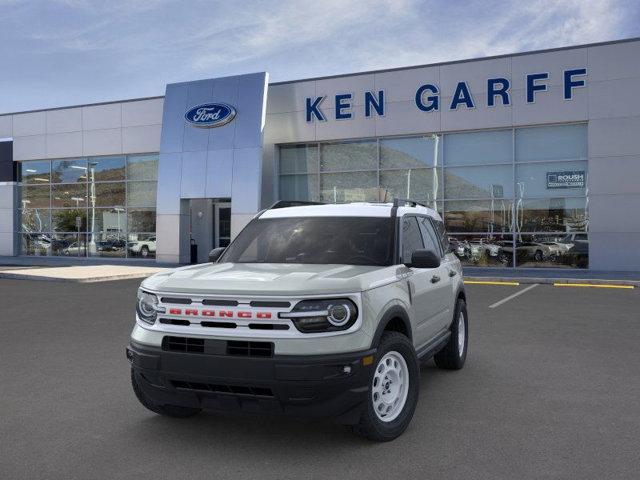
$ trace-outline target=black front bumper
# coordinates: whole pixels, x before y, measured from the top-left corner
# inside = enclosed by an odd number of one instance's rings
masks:
[[[217,410],[236,410],[310,417],[333,417],[344,423],[354,423],[358,421],[361,409],[367,397],[373,364],[363,365],[363,358],[375,354],[375,350],[336,355],[275,355],[271,357],[246,357],[222,354],[173,352],[132,342],[127,348],[127,357],[131,363],[139,386],[150,400],[161,405],[175,405]]]

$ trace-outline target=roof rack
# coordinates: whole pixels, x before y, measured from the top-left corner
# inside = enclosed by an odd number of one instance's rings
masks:
[[[426,205],[422,203],[413,200],[407,199],[395,198],[393,201],[393,207],[397,207],[404,206],[408,204],[413,207],[420,206],[427,208],[431,208]]]
[[[284,200],[279,200],[272,205],[266,210],[283,208],[300,206],[319,205],[326,205],[322,202],[306,201]]]

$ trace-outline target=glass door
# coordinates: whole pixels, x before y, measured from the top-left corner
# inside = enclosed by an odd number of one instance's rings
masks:
[[[214,206],[214,239],[213,237],[214,248],[222,247],[226,247],[229,245],[231,238],[231,203],[215,203]]]

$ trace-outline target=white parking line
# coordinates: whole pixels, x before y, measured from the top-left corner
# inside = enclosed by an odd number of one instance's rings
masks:
[[[534,288],[540,284],[533,284],[529,286],[511,295],[510,295],[503,299],[489,306],[489,308],[495,308],[517,297]]]

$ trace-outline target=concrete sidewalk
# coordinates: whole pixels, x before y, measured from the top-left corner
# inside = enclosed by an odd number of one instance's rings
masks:
[[[557,269],[528,269],[494,268],[464,267],[464,278],[468,281],[517,282],[521,284],[531,284],[536,283],[541,284],[568,283],[575,284],[626,285],[640,287],[640,272],[631,272],[627,271],[617,272],[569,269],[565,270]]]
[[[120,265],[76,265],[72,266],[44,267],[0,267],[0,278],[27,280],[58,281],[66,282],[87,283],[117,280],[137,278],[143,278],[168,269],[159,267]]]

